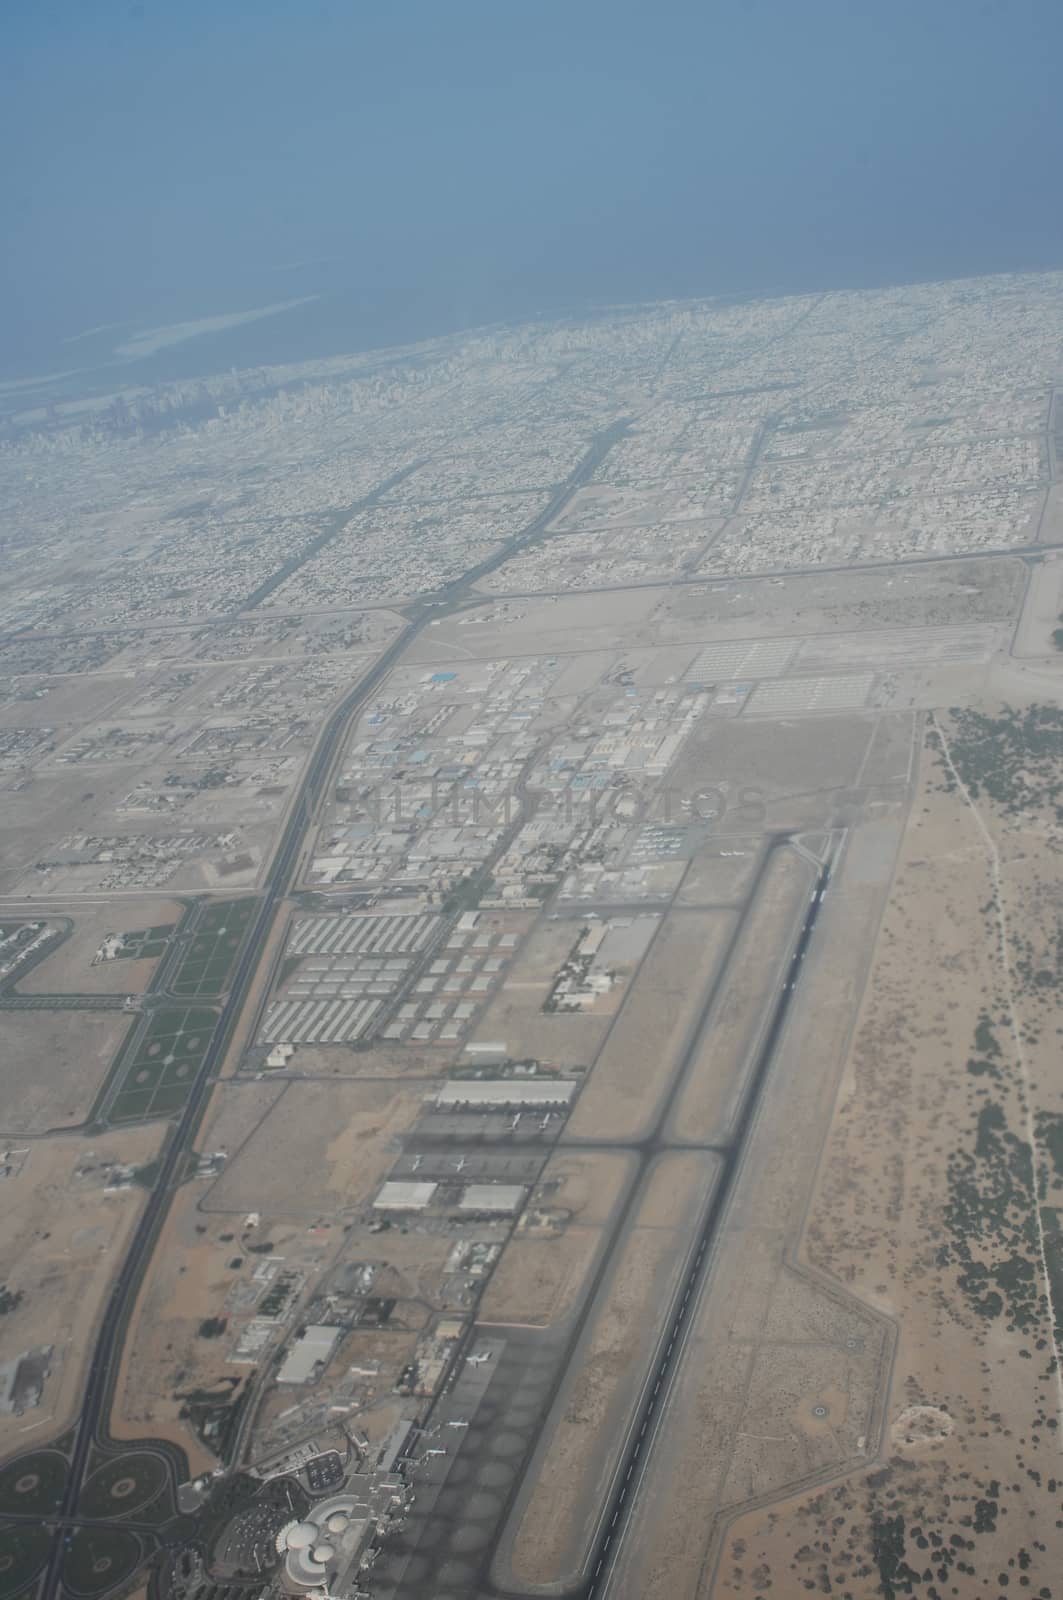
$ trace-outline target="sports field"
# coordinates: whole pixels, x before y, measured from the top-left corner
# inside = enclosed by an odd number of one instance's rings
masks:
[[[174,1114],[182,1108],[209,1044],[218,1013],[203,1008],[165,1007],[154,1014],[145,1033],[123,1068],[110,1116],[111,1122],[118,1123]]]
[[[252,897],[211,904],[202,911],[187,951],[169,988],[173,994],[189,999],[216,998],[224,992],[244,936],[253,918],[258,903]]]

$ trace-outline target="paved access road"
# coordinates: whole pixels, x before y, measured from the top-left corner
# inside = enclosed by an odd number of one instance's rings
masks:
[[[160,1159],[159,1173],[107,1302],[87,1372],[66,1487],[54,1523],[56,1535],[40,1592],[41,1600],[54,1600],[60,1589],[65,1542],[62,1532],[75,1518],[93,1443],[108,1441],[107,1423],[116,1373],[136,1296],[185,1166],[183,1160],[199,1126],[210,1082],[220,1067],[251,990],[279,906],[295,880],[303,842],[325,791],[326,781],[350,724],[414,639],[429,624],[470,601],[472,585],[540,536],[575,492],[590,479],[613,444],[626,432],[628,424],[621,421],[596,438],[575,470],[528,527],[440,593],[438,601],[419,603],[405,628],[329,716],[295,794],[264,885],[258,912],[247,932],[220,1019],[188,1097]]]

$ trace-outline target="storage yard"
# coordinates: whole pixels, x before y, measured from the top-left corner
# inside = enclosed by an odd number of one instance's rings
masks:
[[[351,1043],[371,1033],[388,1000],[406,989],[419,962],[415,958],[434,941],[442,926],[439,919],[429,914],[398,916],[344,918],[310,917],[295,919],[284,953],[283,964],[292,970],[266,1014],[259,1035],[265,1043]]]

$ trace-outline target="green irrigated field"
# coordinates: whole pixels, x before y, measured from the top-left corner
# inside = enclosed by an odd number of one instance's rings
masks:
[[[112,1122],[127,1122],[174,1114],[183,1107],[207,1049],[217,1020],[217,1012],[203,1008],[167,1007],[153,1014],[146,1032],[124,1066],[110,1116]]]
[[[55,1511],[61,1502],[69,1463],[59,1451],[46,1449],[27,1454],[7,1463],[0,1471],[0,1516],[16,1513],[22,1516],[38,1516],[44,1518]]]
[[[0,1600],[13,1600],[14,1596],[26,1592],[30,1584],[38,1577],[48,1558],[52,1535],[44,1526],[21,1523],[0,1527]]]
[[[82,1490],[78,1506],[79,1514],[91,1519],[136,1517],[161,1496],[168,1487],[170,1480],[165,1458],[145,1450],[132,1450],[104,1462],[91,1472]],[[167,1495],[167,1507],[172,1511]]]
[[[101,1595],[129,1580],[144,1558],[144,1549],[139,1539],[130,1531],[111,1526],[83,1527],[76,1530],[65,1553],[62,1568],[63,1587],[70,1594],[88,1597]]]
[[[173,981],[169,986],[174,994],[190,999],[216,998],[225,991],[245,934],[257,910],[257,902],[251,898],[212,903],[201,912],[194,934]]]

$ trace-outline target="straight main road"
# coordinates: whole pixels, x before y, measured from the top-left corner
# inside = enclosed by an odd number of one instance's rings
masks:
[[[75,1010],[120,1011],[128,1009],[125,994],[33,993],[25,994],[10,993],[0,997],[0,1010],[9,1011],[38,1010]]]
[[[52,1522],[56,1532],[39,1599],[52,1600],[59,1594],[65,1541],[62,1532],[74,1519],[93,1445],[109,1442],[107,1424],[117,1371],[137,1293],[184,1170],[184,1160],[205,1109],[209,1087],[221,1064],[249,996],[280,904],[292,887],[304,840],[323,797],[329,774],[351,722],[416,637],[427,625],[472,599],[472,585],[542,535],[579,487],[588,481],[629,424],[624,419],[594,438],[580,462],[531,524],[430,601],[419,603],[409,623],[329,716],[298,787],[264,883],[259,910],[246,935],[220,1019],[186,1103],[161,1156],[158,1175],[104,1309],[84,1385],[82,1405],[62,1501]]]

